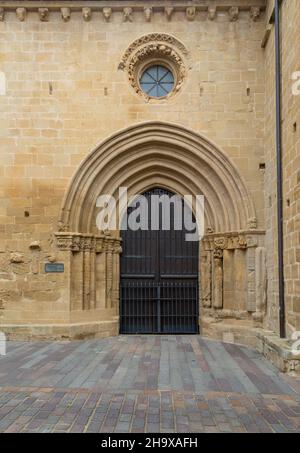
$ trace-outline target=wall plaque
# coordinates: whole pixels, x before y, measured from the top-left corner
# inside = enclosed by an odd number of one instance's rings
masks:
[[[62,263],[45,263],[45,273],[63,273],[64,271],[64,264]]]

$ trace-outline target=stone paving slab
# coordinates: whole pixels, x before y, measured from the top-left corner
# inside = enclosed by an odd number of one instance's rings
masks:
[[[283,376],[257,352],[249,348],[207,340],[199,336],[121,336],[113,338],[80,342],[9,342],[6,356],[0,358],[0,432],[189,432],[300,432],[300,380]]]
[[[219,392],[210,392],[203,394],[197,394],[193,392],[159,391],[133,392],[112,392],[99,393],[81,389],[41,389],[3,388],[0,397],[0,432],[88,432],[105,433],[122,432],[126,433],[181,432],[268,433],[287,432],[300,433],[300,399],[295,399],[288,395],[262,395]]]

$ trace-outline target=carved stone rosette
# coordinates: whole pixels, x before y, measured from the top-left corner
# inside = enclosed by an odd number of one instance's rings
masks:
[[[153,33],[142,37],[132,43],[130,47],[125,52],[119,65],[119,69],[127,71],[129,81],[135,92],[148,100],[151,98],[141,90],[139,82],[141,73],[151,64],[162,64],[170,69],[174,76],[175,82],[175,89],[165,97],[170,96],[179,91],[187,75],[187,68],[186,59],[189,54],[184,45],[177,39],[169,35],[161,33]]]

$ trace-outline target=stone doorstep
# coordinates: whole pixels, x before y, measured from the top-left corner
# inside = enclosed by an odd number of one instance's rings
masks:
[[[257,350],[282,372],[295,374],[300,376],[300,355],[293,354],[292,350],[291,341],[284,339],[280,339],[275,333],[247,325],[240,325],[229,323],[219,322],[221,323],[211,323],[203,326],[202,333],[205,339],[221,341],[225,343],[233,344],[232,343],[255,348]],[[7,336],[8,340],[45,340],[49,341],[58,340],[83,340],[104,338],[118,335],[119,325],[118,320],[107,321],[63,324],[39,324],[31,325],[21,324],[17,325],[13,324],[6,324],[0,325],[0,331],[4,332]]]
[[[43,340],[47,341],[60,340],[70,340],[98,339],[110,336],[116,336],[118,333],[119,325],[118,320],[113,320],[109,321],[77,323],[59,324],[4,324],[0,325],[0,331],[4,332],[7,336],[8,340]]]

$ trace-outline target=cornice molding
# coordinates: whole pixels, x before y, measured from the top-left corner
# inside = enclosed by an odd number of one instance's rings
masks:
[[[188,2],[181,0],[171,0],[167,2],[160,0],[125,1],[115,0],[85,0],[57,0],[59,1],[31,0],[0,0],[0,21],[5,21],[5,13],[15,12],[20,21],[26,21],[28,14],[34,13],[38,14],[40,20],[44,22],[51,20],[51,12],[59,12],[63,21],[68,22],[71,18],[73,12],[81,12],[84,21],[90,21],[94,12],[101,12],[106,22],[110,22],[111,16],[115,13],[122,13],[123,22],[133,22],[135,13],[142,13],[146,22],[150,22],[156,13],[164,13],[167,21],[171,21],[177,12],[185,12],[186,21],[194,21],[199,13],[206,13],[208,20],[215,20],[219,13],[227,12],[230,21],[234,21],[238,20],[240,12],[249,12],[249,18],[254,21],[259,19],[261,12],[265,11],[266,7],[266,0],[201,0],[197,0]]]

